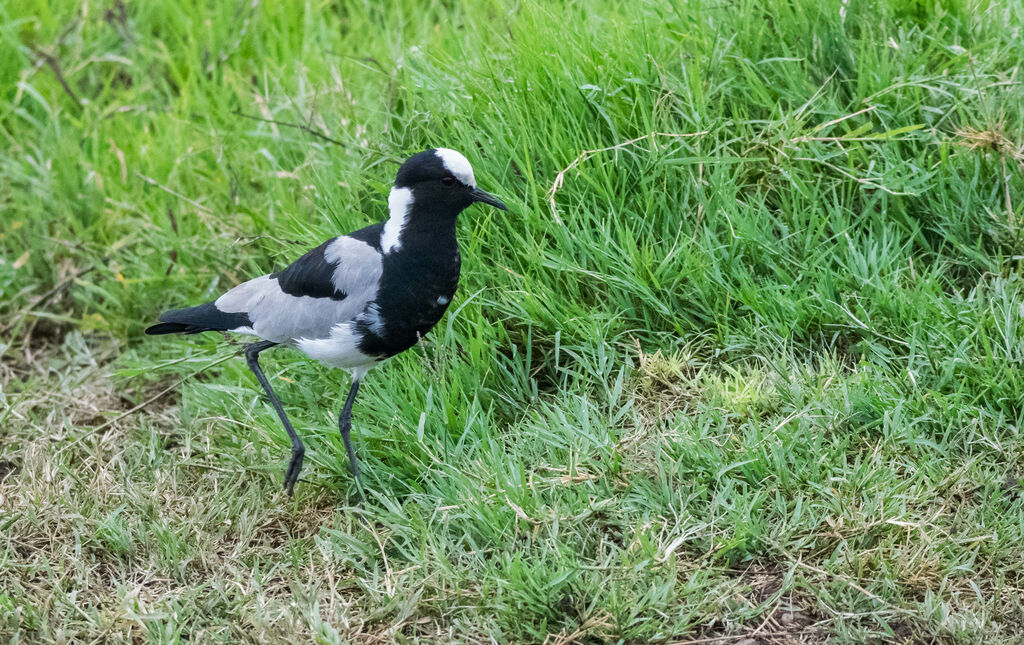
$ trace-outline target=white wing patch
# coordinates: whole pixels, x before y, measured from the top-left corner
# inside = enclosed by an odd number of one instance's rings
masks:
[[[384,253],[389,253],[400,248],[401,244],[400,237],[401,231],[405,227],[414,199],[411,189],[394,187],[390,192],[388,202],[390,216],[384,225],[381,240],[381,248]]]
[[[468,160],[459,152],[446,148],[436,148],[435,155],[440,158],[445,168],[455,176],[460,182],[471,187],[476,187],[476,184],[472,168]]]
[[[379,335],[383,335],[385,326],[381,314],[379,306],[375,303],[371,303],[367,307],[365,311],[360,315],[360,319],[365,320],[373,333]]]
[[[373,292],[369,299],[376,297],[376,288],[383,271],[382,255],[367,243],[347,236],[338,236],[324,250],[324,259],[336,265],[332,278],[333,285],[337,291],[348,294],[358,291],[363,292],[369,290]]]

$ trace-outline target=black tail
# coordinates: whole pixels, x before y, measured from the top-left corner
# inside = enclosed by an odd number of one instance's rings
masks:
[[[215,302],[209,302],[195,307],[167,311],[159,317],[160,323],[149,327],[144,332],[149,335],[155,335],[179,333],[192,334],[210,331],[221,331],[230,330],[242,327],[251,327],[252,323],[247,313],[231,313],[222,311],[216,307]]]

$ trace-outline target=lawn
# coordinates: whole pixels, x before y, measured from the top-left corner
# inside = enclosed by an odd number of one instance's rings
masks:
[[[1020,643],[1024,633],[1024,7],[1018,0],[831,0],[370,2],[160,2],[7,0],[0,7],[0,635],[14,642],[503,643]],[[356,403],[353,434],[369,498],[360,512],[335,419],[349,387],[347,376],[280,348],[262,361],[309,451],[294,499],[280,491],[290,443],[240,354],[242,338],[143,336],[161,310],[205,301],[244,279],[278,269],[327,238],[386,218],[387,191],[402,158],[433,145],[454,148],[469,157],[481,187],[502,197],[510,212],[474,206],[459,218],[463,279],[448,315],[420,345],[370,373]]]

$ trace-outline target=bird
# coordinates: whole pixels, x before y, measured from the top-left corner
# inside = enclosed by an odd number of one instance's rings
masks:
[[[213,300],[197,306],[166,311],[144,332],[149,335],[225,332],[258,338],[244,347],[246,361],[277,414],[291,442],[291,455],[284,479],[284,489],[291,497],[303,465],[305,448],[259,364],[259,354],[272,347],[290,347],[330,367],[344,369],[351,375],[351,385],[337,421],[359,496],[364,498],[356,453],[351,442],[352,409],[362,380],[374,366],[414,346],[443,317],[456,291],[460,275],[461,259],[456,233],[457,215],[476,202],[507,211],[504,202],[477,187],[470,161],[456,150],[440,147],[412,154],[399,168],[388,197],[388,219],[323,242],[281,270],[244,281]]]

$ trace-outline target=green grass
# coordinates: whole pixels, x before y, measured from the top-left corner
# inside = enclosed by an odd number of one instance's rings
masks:
[[[0,634],[15,642],[691,642],[720,643],[1018,643],[1024,630],[1024,369],[1024,86],[1024,6],[1013,0],[422,3],[122,2],[0,2]],[[509,214],[475,207],[460,218],[463,283],[448,315],[422,345],[371,373],[356,405],[354,434],[370,499],[360,522],[335,418],[348,387],[346,377],[285,350],[267,353],[266,366],[309,450],[294,500],[280,493],[289,443],[232,343],[219,338],[145,338],[141,332],[163,309],[199,302],[250,276],[279,267],[328,237],[383,219],[396,161],[437,144],[468,155],[481,185],[510,204]]]

